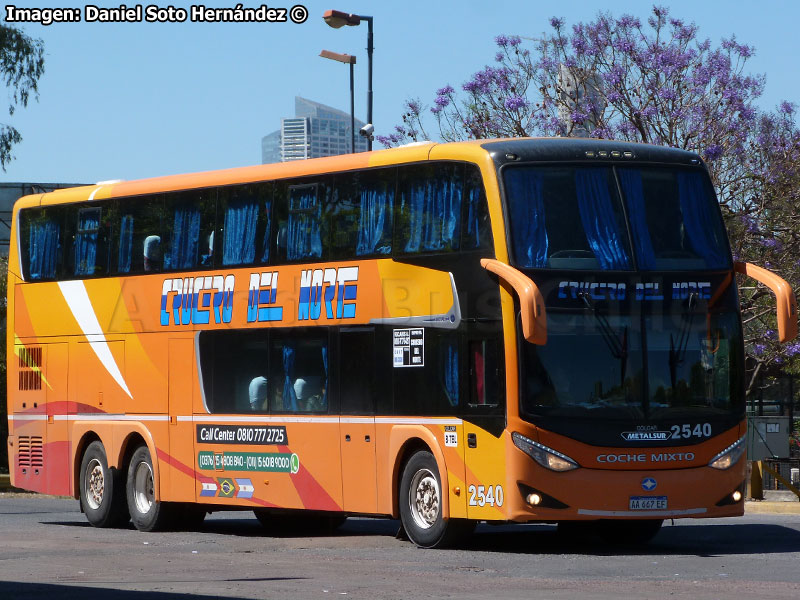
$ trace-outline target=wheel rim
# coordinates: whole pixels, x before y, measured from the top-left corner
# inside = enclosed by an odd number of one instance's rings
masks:
[[[154,487],[152,470],[149,464],[145,462],[140,462],[136,467],[133,480],[133,497],[136,508],[139,513],[144,514],[149,512],[154,502]]]
[[[440,501],[439,486],[435,476],[429,469],[421,469],[414,474],[409,490],[409,506],[412,517],[416,525],[424,530],[433,526],[438,519],[440,508]]]
[[[92,510],[97,510],[102,503],[104,492],[104,470],[99,460],[95,458],[90,460],[86,467],[85,488],[85,496],[87,503]]]

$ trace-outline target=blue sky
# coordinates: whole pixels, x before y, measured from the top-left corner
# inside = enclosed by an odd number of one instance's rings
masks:
[[[645,19],[653,3],[628,0],[605,4],[594,1],[570,0],[554,3],[531,0],[459,1],[406,0],[402,2],[347,0],[304,1],[310,16],[304,24],[97,23],[26,25],[24,31],[45,41],[47,69],[40,83],[40,99],[9,118],[4,105],[0,122],[14,124],[25,138],[14,150],[16,158],[0,176],[4,181],[75,182],[91,183],[110,179],[131,179],[260,163],[260,137],[278,128],[281,116],[293,116],[295,94],[346,110],[350,109],[347,66],[318,57],[322,49],[356,55],[356,114],[363,119],[366,113],[366,25],[333,30],[320,18],[327,8],[375,16],[374,91],[374,117],[377,133],[388,133],[400,119],[404,99],[417,96],[430,105],[437,89],[447,83],[457,87],[478,69],[494,61],[494,37],[500,33],[534,37],[549,29],[550,16],[564,17],[568,24],[592,19],[604,5],[616,16],[627,12]],[[731,34],[756,48],[756,55],[748,64],[748,72],[767,74],[767,86],[760,106],[773,109],[783,99],[800,103],[795,46],[800,15],[800,2],[771,0],[749,3],[712,0],[659,2],[670,8],[672,15],[698,24],[701,36],[716,42]],[[88,2],[44,2],[19,0],[17,7],[84,7]],[[229,0],[205,0],[206,7],[232,7],[237,3]],[[278,0],[269,6],[290,8],[295,2]],[[182,6],[193,4],[168,0],[151,4]],[[242,0],[246,7],[259,6],[261,0]],[[119,6],[120,2],[93,2],[101,6]]]

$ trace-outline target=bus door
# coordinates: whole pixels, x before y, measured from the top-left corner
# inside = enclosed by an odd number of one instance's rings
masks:
[[[192,415],[193,382],[197,379],[194,357],[194,339],[168,339],[168,407],[169,423],[166,427],[167,439],[154,434],[156,446],[162,448],[167,445],[170,459],[184,465],[195,465],[193,423],[178,416]],[[168,500],[190,502],[195,500],[195,478],[175,469],[167,468],[167,462],[161,462],[160,479],[162,487],[162,497],[167,497],[164,491],[169,490]]]
[[[348,512],[373,513],[377,512],[376,451],[375,402],[375,332],[373,328],[341,328],[339,337],[338,352],[338,381],[340,408],[340,438],[343,496],[343,509]]]
[[[504,518],[503,506],[509,490],[505,490],[505,446],[502,433],[505,427],[505,382],[502,336],[490,336],[469,335],[466,342],[468,382],[464,424],[466,477],[466,497],[468,518],[478,520],[495,520]]]

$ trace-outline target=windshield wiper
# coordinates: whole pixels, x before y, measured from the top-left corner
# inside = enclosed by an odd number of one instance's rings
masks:
[[[587,292],[578,294],[586,306],[592,313],[599,327],[602,338],[606,344],[612,356],[620,361],[621,374],[620,385],[623,385],[625,380],[628,354],[628,328],[626,325],[623,329],[620,337],[610,325],[605,315],[600,314]]]
[[[669,365],[672,389],[675,389],[677,381],[677,366],[682,363],[685,359],[694,312],[693,311],[697,303],[697,293],[693,292],[688,296],[688,321],[683,313],[684,319],[677,342],[677,350],[675,340],[672,333],[670,333],[670,338]]]

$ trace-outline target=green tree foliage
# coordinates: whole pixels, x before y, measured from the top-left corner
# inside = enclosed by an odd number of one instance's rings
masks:
[[[9,115],[13,115],[18,106],[26,107],[30,98],[38,99],[38,81],[44,71],[44,54],[43,41],[31,38],[18,29],[7,25],[0,25],[0,72],[8,90]],[[6,165],[13,159],[12,148],[22,140],[20,133],[11,125],[0,123],[0,166],[5,171]]]

